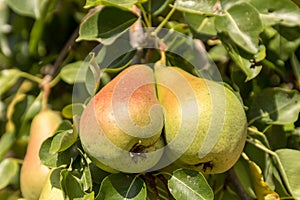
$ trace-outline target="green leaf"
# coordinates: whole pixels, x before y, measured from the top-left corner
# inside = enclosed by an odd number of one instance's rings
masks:
[[[64,151],[73,145],[77,140],[78,136],[78,132],[73,129],[73,127],[72,123],[66,120],[64,120],[59,126],[54,136],[51,137],[52,139],[51,145],[49,151],[51,153],[56,153]]]
[[[69,199],[84,200],[93,200],[94,198],[94,193],[87,193],[83,190],[82,183],[79,179],[66,169],[65,169],[61,171],[61,186],[64,192],[69,198]]]
[[[292,195],[295,199],[300,199],[300,189],[299,185],[300,175],[300,162],[296,162],[299,160],[300,156],[300,151],[291,149],[281,149],[276,151],[279,157],[287,177],[288,181],[289,188]]]
[[[15,138],[15,133],[13,131],[9,131],[7,132],[2,135],[1,134],[0,141],[0,161],[2,160],[5,155],[10,149],[14,143],[16,139]]]
[[[11,32],[12,27],[9,23],[10,11],[8,7],[4,1],[0,1],[0,45],[0,49],[3,54],[8,57],[11,56],[12,52],[11,48],[9,45],[9,41],[7,35],[7,33]],[[2,59],[3,58],[0,58],[0,62]],[[1,62],[0,65],[3,65]]]
[[[300,27],[286,27],[279,25],[277,25],[274,29],[270,27],[266,28],[265,27],[265,31],[276,33],[274,35],[270,34],[269,39],[268,41],[263,41],[267,46],[269,53],[270,56],[273,61],[274,64],[278,65],[276,62],[280,59],[284,61],[288,60],[291,56],[296,50],[299,46],[300,44],[300,40],[299,35]]]
[[[244,72],[246,76],[246,80],[244,81],[248,81],[256,77],[260,72],[263,66],[259,65],[252,65],[256,63],[255,59],[255,55],[252,55],[244,51],[235,44],[227,35],[223,34],[219,34],[219,37],[222,41],[230,56],[233,60],[236,65]],[[258,55],[262,54],[261,51],[265,51],[265,48],[261,47],[259,49]],[[250,60],[252,60],[255,62],[250,62]]]
[[[208,52],[210,57],[211,57],[213,61],[217,61],[224,62],[228,59],[228,54],[224,46],[222,45],[217,45],[213,47],[208,51],[210,52]]]
[[[85,104],[77,103],[73,103],[75,104],[71,104],[64,107],[62,111],[62,114],[65,118],[72,119],[74,115],[82,116],[81,115],[81,114],[83,111],[85,106],[83,105]]]
[[[215,17],[211,17],[198,15],[189,13],[184,13],[184,18],[186,22],[192,29],[194,31],[198,34],[197,35],[209,37],[216,36],[217,34],[215,26]]]
[[[41,105],[39,101],[36,101],[36,97],[31,95],[25,95],[24,93],[25,98],[16,103],[14,107],[14,111],[12,114],[12,122],[14,123],[16,130],[17,137],[28,136],[30,131],[31,120],[40,109]]]
[[[20,15],[29,16],[29,17],[38,18],[41,16],[41,13],[45,7],[48,1],[49,0],[34,0],[36,1],[28,0],[5,0],[5,2],[9,5],[12,10]]]
[[[105,7],[100,10],[94,13],[81,23],[79,32],[79,36],[76,41],[85,40],[93,40],[101,42],[104,44],[110,44],[124,32],[129,29],[132,24],[137,21],[138,17],[131,12],[118,9],[114,7]]]
[[[43,164],[51,168],[55,167],[59,167],[63,165],[67,165],[70,164],[72,159],[74,160],[77,157],[78,153],[77,149],[77,145],[75,144],[69,148],[64,151],[54,153],[50,152],[53,136],[45,140],[42,145],[39,151],[39,156],[41,160],[42,164]]]
[[[72,63],[71,63],[64,66],[61,71],[60,74],[60,78],[61,76],[62,80],[69,84],[74,84],[76,80],[78,82],[83,82],[85,81],[82,75],[77,73],[80,71],[79,70],[83,63],[83,61],[77,61]]]
[[[77,140],[78,135],[77,133],[72,130],[74,129],[70,129],[58,133],[54,135],[52,140],[50,149],[49,150],[50,153],[55,153],[64,151],[74,144]]]
[[[132,10],[132,6],[136,4],[138,4],[148,1],[146,0],[87,0],[85,6],[85,8],[88,8],[101,5],[112,6],[127,10]]]
[[[145,10],[149,9],[150,6],[151,8],[150,7],[152,15],[153,16],[157,16],[159,15],[169,7],[169,3],[170,4],[174,1],[172,0],[148,0],[147,2],[143,4],[143,6]]]
[[[250,196],[254,199],[256,198],[256,197],[253,186],[251,176],[249,176],[250,172],[249,165],[244,159],[239,159],[237,163],[235,164],[233,169],[238,179],[241,184],[241,185],[245,191]]]
[[[40,15],[35,17],[38,19],[35,21],[30,34],[29,49],[30,53],[34,55],[38,55],[39,51],[39,47],[42,39],[44,39],[42,37],[44,33],[44,29],[45,29],[47,24],[51,18],[50,15],[51,17],[54,13],[55,9],[56,9],[58,0],[38,0],[35,2],[43,2],[43,7],[40,8]]]
[[[17,160],[12,158],[8,158],[4,160],[0,163],[0,190],[4,188],[12,182],[12,180],[16,178],[16,176],[18,176],[19,169],[19,165]]]
[[[291,64],[293,69],[294,75],[295,75],[298,86],[299,89],[300,87],[300,69],[299,65],[300,67],[300,62],[296,55],[294,54],[292,54],[291,59]]]
[[[83,174],[81,178],[81,180],[83,184],[84,191],[92,190],[93,187],[92,176],[90,169],[89,164],[86,164],[83,169]]]
[[[215,21],[215,25],[218,32],[224,32],[228,34],[232,41],[234,41],[239,47],[252,54],[254,54],[258,52],[259,35],[263,30],[262,24],[260,19],[259,14],[255,8],[251,5],[244,2],[235,4],[226,11],[224,16],[217,16]]]
[[[20,71],[17,69],[5,69],[0,72],[0,86],[1,84],[0,91],[0,97],[16,83],[20,77],[21,71]]]
[[[137,176],[119,173],[117,174],[112,174],[108,176],[103,180],[101,185],[100,188],[99,193],[96,199],[99,200],[107,200],[105,199],[112,200],[110,199],[117,200],[131,199],[136,200],[145,200],[146,198],[146,187],[145,183],[142,179]]]
[[[180,169],[173,172],[173,176],[169,180],[168,182],[169,188],[173,196],[177,199],[183,199],[204,200],[212,200],[214,199],[214,195],[212,190],[206,180],[204,176],[199,172],[194,171],[192,170],[184,169]]]
[[[260,13],[260,15],[264,25],[268,26],[272,26],[277,24],[281,24],[287,26],[299,26],[300,24],[300,10],[298,6],[296,4],[289,0],[263,0],[265,1],[257,0],[250,0],[251,4],[255,6],[255,7]]]
[[[257,121],[261,122],[265,124],[274,124],[281,125],[293,123],[297,120],[300,109],[300,95],[298,91],[279,88],[273,87],[275,88],[269,88],[265,89],[260,92],[253,98],[253,102],[249,109],[249,119],[251,119],[249,123],[253,123],[253,122]]]
[[[214,15],[216,14],[218,10],[215,9],[215,6],[217,2],[216,0],[200,0],[202,1],[196,0],[176,0],[174,4],[175,8],[181,11],[191,13],[203,15]]]

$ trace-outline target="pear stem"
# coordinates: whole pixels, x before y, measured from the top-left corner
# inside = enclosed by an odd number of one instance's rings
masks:
[[[155,63],[154,68],[154,69],[158,69],[166,67],[166,49],[167,47],[165,43],[164,43],[160,40],[158,40],[160,50],[160,54],[161,56],[160,60]]]
[[[48,100],[50,92],[51,89],[50,84],[49,84],[52,79],[52,76],[48,75],[46,75],[43,80],[41,84],[40,85],[40,86],[43,90],[44,91],[42,101],[42,107],[41,111],[46,110],[48,107]]]

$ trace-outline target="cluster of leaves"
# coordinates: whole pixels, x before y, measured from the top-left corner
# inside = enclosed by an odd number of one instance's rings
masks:
[[[299,118],[300,104],[300,2],[296,0],[201,0],[88,0],[84,3],[80,0],[66,0],[62,1],[0,0],[0,112],[0,199],[16,199],[20,197],[19,175],[28,140],[31,120],[41,110],[41,92],[38,86],[43,81],[43,77],[50,76],[54,78],[51,82],[52,90],[49,103],[53,109],[61,111],[65,119],[54,135],[45,141],[40,152],[42,163],[54,169],[53,176],[58,183],[53,185],[62,189],[69,199],[217,199],[262,199],[270,197],[274,199],[300,199],[300,190],[298,186],[300,178],[300,122]],[[245,104],[249,126],[247,141],[242,156],[232,169],[223,174],[207,175],[195,171],[180,169],[172,173],[158,172],[142,174],[110,174],[96,167],[88,158],[80,145],[77,129],[78,119],[73,115],[82,111],[82,104],[72,104],[72,86],[77,80],[77,74],[86,56],[100,42],[105,48],[101,55],[103,65],[107,65],[106,59],[111,59],[110,45],[139,22],[145,27],[158,27],[154,30],[157,34],[162,27],[184,34],[203,46],[218,68],[224,82],[232,86]],[[190,53],[196,47],[184,41],[166,42],[167,47],[186,53],[185,60],[167,52],[168,62],[197,74],[189,62],[198,56]],[[133,50],[112,63],[101,78],[101,82],[106,83],[121,70],[134,61],[139,52]],[[132,12],[133,5],[141,12]],[[152,54],[152,61],[158,59]]]

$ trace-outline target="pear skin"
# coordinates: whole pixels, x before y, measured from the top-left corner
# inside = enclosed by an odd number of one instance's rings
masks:
[[[25,199],[30,200],[35,200],[39,199],[40,194],[45,183],[50,169],[42,164],[39,155],[39,150],[42,144],[48,137],[52,136],[54,132],[61,122],[62,120],[60,116],[55,112],[49,109],[45,109],[35,116],[32,122],[30,131],[30,135],[27,150],[21,170],[20,180],[20,184],[22,194]]]
[[[226,171],[231,168],[238,159],[243,149],[246,138],[247,122],[245,113],[242,104],[232,91],[219,83],[194,76],[177,67],[163,67],[159,65],[155,69],[155,74],[157,85],[158,99],[164,108],[165,120],[165,137],[168,149],[167,157],[174,162],[177,167],[185,167],[195,169],[207,173],[221,173]]]
[[[156,94],[153,70],[149,67],[145,65],[134,65],[125,69],[99,91],[91,100],[87,105],[82,114],[80,121],[80,129],[79,134],[82,145],[84,149],[95,164],[104,170],[111,172],[115,172],[120,171],[132,173],[145,171],[155,165],[159,160],[163,152],[159,149],[164,146],[161,138],[161,134],[163,126],[163,111],[157,99]],[[147,149],[153,149],[153,145],[155,150],[148,152]],[[159,147],[155,144],[160,143]]]

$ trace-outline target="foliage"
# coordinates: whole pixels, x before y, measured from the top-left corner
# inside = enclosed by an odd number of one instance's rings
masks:
[[[0,199],[21,199],[19,176],[20,170],[27,146],[31,120],[40,110],[44,93],[43,86],[47,81],[52,90],[47,103],[52,109],[60,111],[65,119],[54,135],[46,140],[41,147],[40,156],[43,163],[56,171],[58,186],[64,193],[68,199],[257,199],[300,199],[299,181],[300,177],[300,121],[299,117],[300,105],[300,3],[296,0],[201,0],[96,0],[65,0],[61,1],[39,0],[0,0],[0,183]],[[199,73],[188,63],[199,56],[192,45],[197,44],[208,53],[221,75],[223,82],[231,86],[244,103],[249,124],[247,141],[239,161],[227,173],[208,175],[186,169],[166,172],[158,171],[140,174],[108,173],[96,167],[87,156],[81,146],[78,134],[78,117],[84,108],[84,104],[72,101],[74,83],[91,83],[87,91],[91,94],[99,89],[92,86],[100,81],[100,88],[110,80],[124,68],[138,59],[142,61],[155,62],[158,58],[157,52],[152,52],[151,58],[147,57],[151,50],[126,52],[121,58],[113,58],[115,53],[109,47],[123,34],[135,28],[137,24],[159,35],[161,28],[167,28],[192,38],[194,42],[191,46],[187,41],[163,38],[169,49],[186,52],[184,60],[168,52],[167,57],[169,64],[180,66],[193,74]],[[88,53],[101,43],[102,48],[96,59],[104,66],[108,66],[98,78],[92,66],[80,77],[76,77],[82,65],[93,66],[93,55]],[[140,44],[138,32],[131,40],[132,46]],[[156,27],[154,30],[146,28]]]

